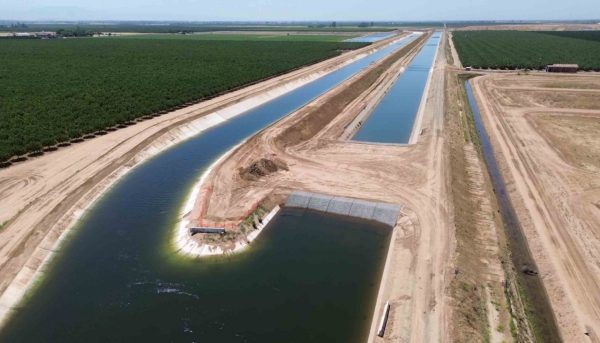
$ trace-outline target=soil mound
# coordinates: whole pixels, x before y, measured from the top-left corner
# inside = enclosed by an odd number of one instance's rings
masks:
[[[263,177],[281,170],[287,171],[289,168],[285,162],[277,158],[268,159],[266,158],[262,158],[257,160],[252,163],[247,167],[239,169],[239,174],[242,179],[249,181],[255,181]]]

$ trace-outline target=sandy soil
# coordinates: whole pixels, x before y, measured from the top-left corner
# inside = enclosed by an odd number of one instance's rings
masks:
[[[443,129],[444,79],[445,54],[439,54],[436,63],[421,120],[423,132],[416,145],[390,145],[357,143],[339,139],[344,129],[367,105],[379,85],[405,65],[406,61],[395,62],[371,87],[357,96],[330,120],[318,121],[319,126],[307,124],[305,118],[323,118],[313,114],[337,105],[338,95],[355,86],[351,80],[302,109],[284,118],[252,138],[216,167],[202,186],[206,191],[198,198],[193,219],[198,223],[218,223],[238,221],[263,199],[271,203],[281,201],[289,191],[298,189],[328,194],[402,204],[404,212],[394,231],[369,340],[375,342],[409,341],[416,342],[443,340],[447,323],[445,304],[446,274],[448,270],[450,233],[446,195],[447,181],[444,169],[445,162]],[[279,171],[252,182],[242,179],[237,172],[239,167],[245,167],[257,159],[276,157],[286,162],[290,171]],[[375,337],[374,332],[383,305],[388,299],[392,306],[385,338]]]
[[[600,117],[600,91],[597,87],[600,77],[588,75],[540,75],[492,74],[473,80],[474,90],[481,112],[508,186],[509,191],[550,299],[563,339],[568,342],[600,342],[600,184],[600,136],[598,132]]]
[[[462,64],[458,55],[456,48],[455,48],[452,36],[452,34],[450,31],[449,35],[450,37],[448,43],[451,50],[453,65],[458,68],[462,68]]]
[[[32,282],[42,266],[56,250],[59,241],[82,213],[117,179],[141,161],[172,145],[205,129],[228,119],[246,110],[342,66],[354,59],[391,42],[392,38],[355,51],[348,52],[340,56],[245,88],[126,128],[10,167],[0,170],[0,196],[1,201],[0,220],[0,322],[4,319]]]

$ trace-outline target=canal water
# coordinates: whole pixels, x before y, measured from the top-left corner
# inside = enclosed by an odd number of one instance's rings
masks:
[[[210,163],[247,137],[309,101],[375,61],[390,54],[416,37],[412,36],[315,81],[181,143],[150,159],[124,176],[84,215],[47,268],[44,276],[0,332],[0,342],[122,342],[139,341],[182,342],[305,342],[312,341],[361,342],[367,335],[390,234],[382,225],[328,215],[285,210],[247,251],[238,255],[205,259],[190,259],[177,255],[170,244],[181,206],[192,185]]]
[[[18,312],[11,324],[0,335],[1,342],[323,342],[365,342],[369,327],[388,247],[391,229],[381,224],[302,210],[285,209],[271,222],[250,250],[237,255],[197,260],[179,258],[158,248],[166,235],[155,225],[169,226],[164,213],[160,213],[160,201],[143,205],[144,209],[159,211],[144,214],[139,207],[135,212],[135,223],[144,227],[126,227],[120,223],[126,218],[99,218],[94,214],[87,219],[96,224],[73,238],[69,247],[52,268],[52,274],[43,284],[36,296]],[[123,212],[104,201],[99,210],[107,208]]]
[[[470,84],[467,79],[464,84],[466,90],[468,102],[472,112],[476,131],[480,142],[481,151],[490,177],[499,208],[510,250],[513,264],[517,270],[517,281],[519,285],[519,290],[525,294],[525,310],[536,335],[537,342],[561,342],[558,329],[546,291],[539,276],[527,275],[521,272],[522,266],[527,266],[533,270],[537,270],[521,226],[505,186],[504,180],[498,166],[493,149],[481,118]]]
[[[421,50],[414,58],[404,72],[395,81],[381,101],[352,138],[356,141],[362,141],[384,143],[408,143],[429,75],[440,39],[441,32],[435,32],[428,40]]]

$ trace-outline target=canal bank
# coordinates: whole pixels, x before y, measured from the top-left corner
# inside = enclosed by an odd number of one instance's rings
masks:
[[[464,84],[475,127],[479,140],[480,151],[484,159],[498,205],[510,253],[510,257],[515,269],[512,273],[516,280],[516,296],[520,298],[524,306],[527,319],[537,341],[544,342],[561,342],[560,335],[548,297],[542,281],[537,272],[536,264],[532,257],[528,244],[509,196],[490,141],[480,115],[469,81],[467,79]]]

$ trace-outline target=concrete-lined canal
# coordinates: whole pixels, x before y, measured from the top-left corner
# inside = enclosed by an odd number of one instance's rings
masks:
[[[400,74],[381,101],[355,134],[352,140],[361,141],[387,143],[408,143],[416,116],[419,110],[420,104],[423,97],[426,85],[440,40],[441,32],[435,32],[428,40],[421,50],[414,58],[404,72]]]
[[[373,306],[389,242],[390,228],[378,224],[341,217],[287,209],[271,223],[251,249],[239,255],[196,260],[179,256],[169,245],[182,201],[199,174],[215,159],[250,135],[313,99],[374,62],[388,55],[416,38],[412,35],[306,85],[173,147],[135,168],[112,188],[86,213],[49,266],[44,277],[0,332],[1,342],[119,342],[123,341],[228,342],[296,342],[319,341],[364,342],[371,320]]]

